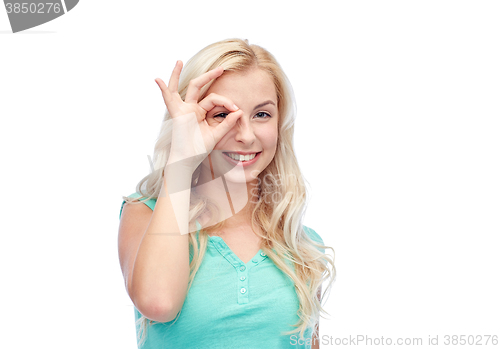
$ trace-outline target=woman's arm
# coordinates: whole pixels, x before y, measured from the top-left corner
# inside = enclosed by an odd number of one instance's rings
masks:
[[[189,276],[189,234],[181,235],[169,195],[159,195],[153,211],[145,205],[124,205],[120,222],[118,242],[120,262],[128,293],[132,301],[141,314],[152,320],[160,322],[172,321],[181,309],[186,295]],[[177,173],[178,178],[186,178],[187,182],[191,180],[192,173],[181,174]],[[164,178],[163,189],[168,193],[168,185]],[[191,190],[187,190],[181,194],[189,197]]]

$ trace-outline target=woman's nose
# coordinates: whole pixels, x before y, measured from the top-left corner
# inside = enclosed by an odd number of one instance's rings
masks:
[[[234,127],[235,127],[236,131],[235,139],[244,143],[252,144],[255,140],[255,136],[250,120],[247,119],[245,115],[240,118],[237,121]]]

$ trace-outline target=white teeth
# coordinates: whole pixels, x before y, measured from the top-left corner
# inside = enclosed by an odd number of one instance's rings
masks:
[[[226,153],[228,156],[237,161],[248,161],[254,158],[256,158],[255,157],[257,153],[246,155],[242,155],[235,153]]]

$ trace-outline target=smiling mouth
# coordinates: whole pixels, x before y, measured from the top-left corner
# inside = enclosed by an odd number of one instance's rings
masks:
[[[253,154],[246,155],[242,155],[237,153],[225,152],[223,152],[223,154],[232,159],[236,161],[246,162],[249,161],[253,160],[256,156],[260,154],[262,152],[258,152]]]

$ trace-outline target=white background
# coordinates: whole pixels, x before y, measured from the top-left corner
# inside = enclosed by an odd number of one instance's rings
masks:
[[[338,276],[325,306],[330,315],[320,323],[321,336],[340,338],[365,334],[374,338],[421,337],[426,344],[430,334],[444,344],[444,335],[500,335],[499,277],[500,141],[500,4],[496,1],[251,1],[81,1],[74,9],[58,19],[23,32],[12,34],[5,9],[0,7],[0,99],[2,168],[1,307],[2,348],[28,348],[48,345],[52,348],[135,348],[133,306],[126,293],[118,261],[117,240],[121,196],[133,193],[137,182],[150,172],[147,155],[151,156],[165,108],[155,77],[167,80],[177,59],[186,61],[205,46],[221,39],[240,37],[269,49],[281,63],[295,90],[298,108],[295,143],[298,159],[312,194],[305,221],[335,250]]]

